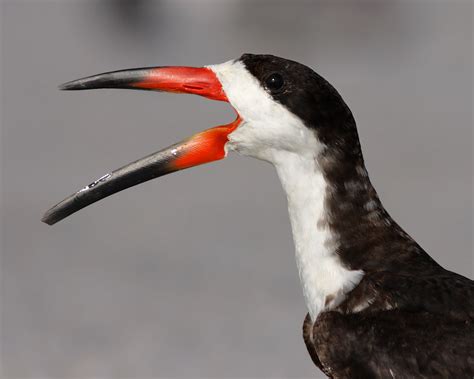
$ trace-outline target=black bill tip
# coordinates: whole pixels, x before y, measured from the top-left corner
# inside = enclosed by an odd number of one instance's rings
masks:
[[[133,86],[135,84],[145,79],[149,75],[152,68],[135,68],[137,69],[122,70],[104,73],[83,78],[67,82],[59,86],[59,89],[68,91],[83,90],[106,88],[138,89]]]
[[[76,80],[64,83],[58,86],[58,89],[61,90],[71,91],[72,90],[78,90],[91,89],[90,85],[86,84],[85,79],[78,79],[80,80]]]
[[[172,146],[131,163],[117,170],[106,174],[60,202],[48,210],[42,218],[42,222],[52,225],[76,212],[104,198],[128,188],[155,178],[176,171],[180,169],[171,163],[177,158],[176,149],[179,145],[172,145]]]
[[[73,196],[71,196],[60,203],[56,205],[47,211],[40,220],[48,225],[53,225],[59,221],[65,218],[76,211],[74,204],[75,200]]]

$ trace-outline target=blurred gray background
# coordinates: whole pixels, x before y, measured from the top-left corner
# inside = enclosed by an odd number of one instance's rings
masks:
[[[55,88],[61,82],[109,70],[154,65],[200,65],[224,62],[245,52],[277,54],[310,65],[337,87],[355,114],[370,175],[389,213],[441,264],[468,277],[473,277],[472,202],[473,3],[469,1],[212,1],[12,0],[1,3],[1,32],[2,51],[1,210],[1,359],[4,378],[314,377],[320,375],[307,354],[301,335],[301,326],[306,313],[296,269],[285,198],[273,168],[266,163],[233,155],[226,160],[155,180],[102,201],[51,228],[39,221],[45,209],[104,173],[175,142],[199,130],[232,120],[230,106],[196,97],[119,90],[66,93]]]

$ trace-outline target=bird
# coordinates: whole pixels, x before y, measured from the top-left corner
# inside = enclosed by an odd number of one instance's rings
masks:
[[[312,361],[328,378],[474,378],[474,282],[441,266],[395,222],[386,210],[368,176],[353,114],[336,89],[327,81],[309,67],[297,62],[268,54],[244,54],[239,58],[219,64],[199,67],[163,66],[113,71],[68,82],[61,86],[61,90],[84,90],[104,88],[118,88],[192,94],[229,103],[237,114],[234,121],[201,132],[183,141],[106,174],[54,206],[45,213],[42,221],[51,225],[95,202],[134,185],[181,170],[222,159],[232,152],[269,162],[274,166],[286,194],[297,268],[308,313],[303,323],[303,339]]]

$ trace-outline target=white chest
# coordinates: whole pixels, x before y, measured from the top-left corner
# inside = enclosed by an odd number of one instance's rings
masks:
[[[326,183],[323,176],[318,169],[314,158],[288,153],[274,162],[274,163],[287,196],[289,213],[294,241],[296,261],[305,301],[313,321],[321,311],[330,309],[338,305],[344,298],[345,294],[353,288],[361,279],[364,272],[347,270],[341,263],[334,251],[336,242],[325,222],[325,207]]]

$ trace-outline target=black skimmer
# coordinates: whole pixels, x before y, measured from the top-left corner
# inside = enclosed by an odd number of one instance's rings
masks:
[[[52,224],[107,196],[145,181],[183,169],[224,158],[230,150],[267,161],[274,165],[287,196],[297,264],[305,301],[309,311],[303,326],[304,340],[313,361],[327,376],[335,378],[472,378],[474,374],[474,282],[440,266],[394,221],[383,207],[366,171],[353,115],[337,91],[323,78],[302,64],[270,55],[244,54],[240,59],[200,68],[182,67],[158,67],[117,71],[84,78],[64,84],[63,90],[80,90],[102,88],[125,88],[196,94],[215,100],[230,102],[237,114],[236,121],[201,132],[186,140],[104,175],[47,211],[43,219],[45,223]]]

